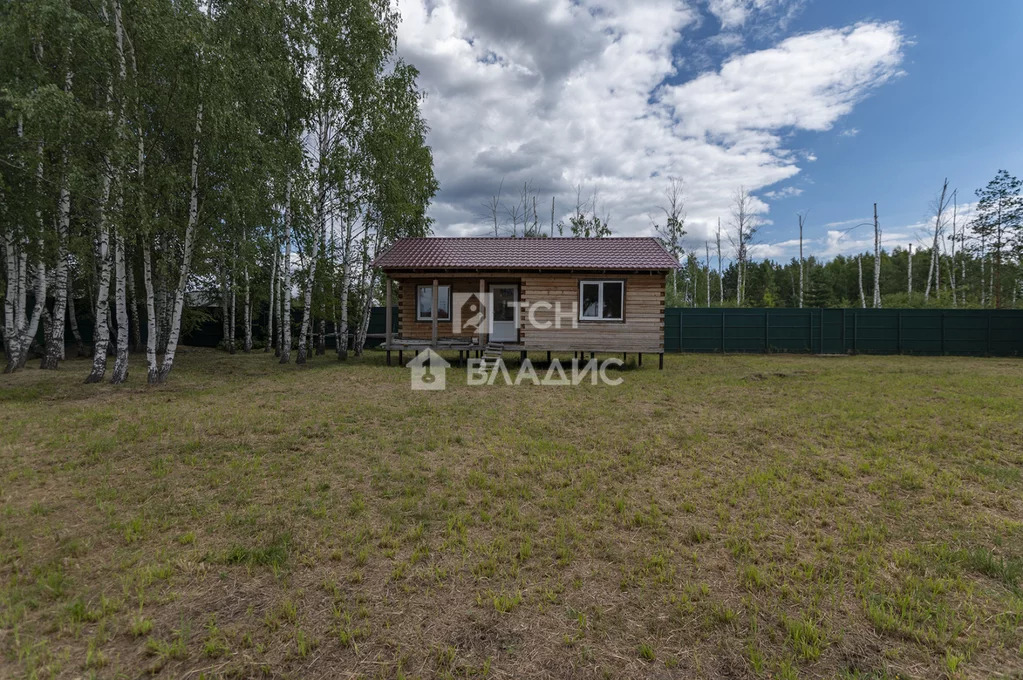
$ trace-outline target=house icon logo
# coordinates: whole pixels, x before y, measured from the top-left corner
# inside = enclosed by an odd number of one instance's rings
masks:
[[[446,373],[451,364],[433,350],[429,348],[422,352],[418,353],[416,357],[406,364],[411,370],[411,389],[415,391],[429,391],[444,390],[446,386]]]
[[[453,293],[453,304],[452,327],[461,333],[466,333],[478,336],[482,331],[486,330],[487,322],[487,310],[492,307],[493,293],[487,293],[482,296],[478,293]]]

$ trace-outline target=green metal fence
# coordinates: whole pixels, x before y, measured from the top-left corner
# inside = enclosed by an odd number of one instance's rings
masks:
[[[739,352],[754,353],[777,352],[830,354],[846,353],[1023,356],[1023,310],[888,309],[694,308],[666,308],[665,313],[665,352]]]

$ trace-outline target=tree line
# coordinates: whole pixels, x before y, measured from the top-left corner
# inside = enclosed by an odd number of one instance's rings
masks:
[[[377,280],[370,264],[376,252],[397,237],[428,234],[427,205],[437,189],[415,68],[395,56],[398,16],[388,0],[209,0],[11,0],[0,4],[0,228],[5,371],[23,368],[33,351],[42,354],[41,367],[55,370],[64,357],[68,327],[80,352],[86,351],[77,320],[86,315],[93,329],[92,366],[86,382],[105,380],[109,355],[114,359],[111,382],[126,380],[131,346],[144,347],[149,383],[166,381],[183,331],[196,320],[205,299],[220,302],[227,349],[253,350],[253,317],[268,309],[266,351],[273,349],[282,362],[306,361],[317,322],[322,342],[328,319],[338,337],[338,359],[362,350]],[[32,348],[41,331],[43,347]]]
[[[867,228],[873,231],[874,251],[825,259],[804,252],[805,214],[796,215],[799,229],[799,256],[785,263],[756,258],[756,237],[761,225],[750,192],[741,187],[734,194],[730,218],[699,246],[693,247],[685,227],[684,181],[669,177],[661,219],[653,221],[655,233],[683,266],[668,279],[667,306],[836,307],[882,307],[1023,308],[1023,182],[1001,169],[987,185],[975,192],[976,201],[969,219],[964,219],[959,207],[958,194],[945,180],[931,207],[931,218],[924,246],[914,250],[913,242],[887,250],[881,247],[883,232],[876,203],[873,207],[873,220],[845,229],[845,233]]]

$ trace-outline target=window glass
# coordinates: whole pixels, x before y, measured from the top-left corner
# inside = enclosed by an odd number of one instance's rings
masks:
[[[606,319],[622,319],[623,286],[622,282],[615,282],[609,281],[603,283],[603,310],[602,317]]]
[[[420,319],[430,319],[432,314],[432,286],[420,286],[418,289],[418,306],[417,317]]]
[[[599,307],[600,283],[583,283],[582,286],[581,314],[582,318],[600,318]]]
[[[495,321],[515,321],[515,310],[514,306],[516,289],[512,286],[494,286],[491,290],[493,297],[493,316]]]
[[[424,285],[417,288],[417,320],[432,320],[432,305],[433,289],[432,285]],[[442,285],[438,287],[438,320],[441,321],[450,319],[450,305],[451,301],[450,286],[446,285]]]

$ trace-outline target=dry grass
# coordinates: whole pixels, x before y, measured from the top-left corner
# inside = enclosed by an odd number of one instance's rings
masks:
[[[1019,360],[909,357],[668,356],[665,369],[626,370],[621,387],[470,387],[455,373],[445,393],[411,393],[407,370],[384,367],[379,353],[343,366],[319,357],[307,368],[277,366],[270,358],[196,351],[183,355],[167,388],[145,389],[138,361],[128,387],[82,386],[86,364],[71,361],[57,374],[33,370],[0,378],[0,677],[368,677],[964,677],[1019,676],[1023,667],[1023,365]]]

